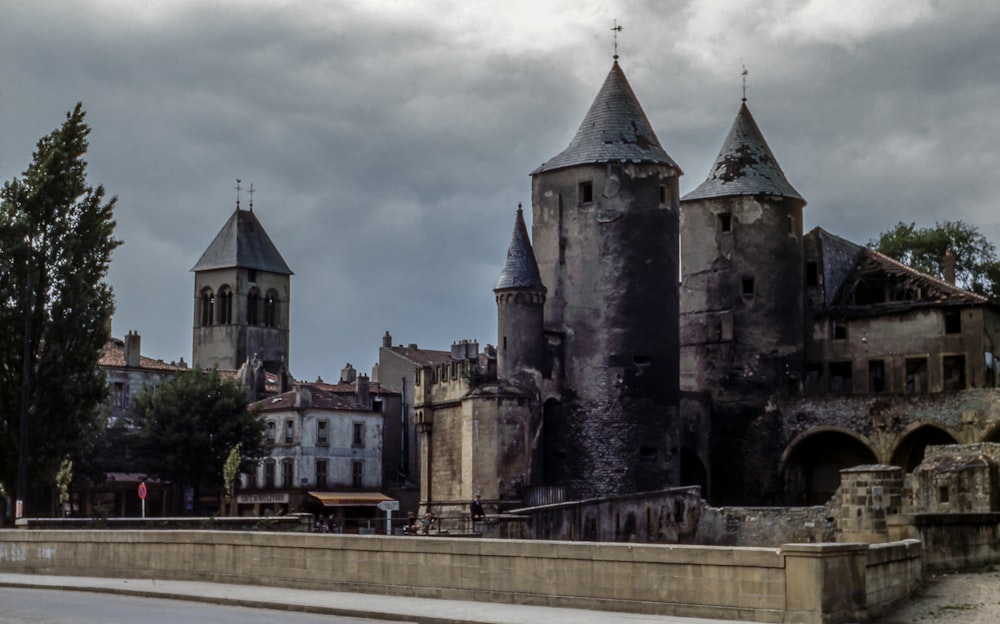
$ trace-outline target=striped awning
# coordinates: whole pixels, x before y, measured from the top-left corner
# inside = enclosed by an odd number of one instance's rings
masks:
[[[318,500],[326,507],[349,506],[375,506],[384,501],[395,500],[381,493],[365,492],[308,492],[308,495]]]

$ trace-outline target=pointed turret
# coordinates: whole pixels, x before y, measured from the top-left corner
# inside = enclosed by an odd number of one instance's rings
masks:
[[[525,375],[537,376],[542,369],[544,354],[544,334],[543,311],[546,289],[541,280],[536,260],[530,243],[522,209],[519,204],[516,216],[515,224],[504,267],[494,289],[498,310],[498,342],[497,365],[498,376],[502,379],[511,379]]]
[[[695,190],[683,197],[681,201],[741,195],[775,195],[804,201],[786,178],[744,101],[707,179]]]
[[[544,292],[545,288],[540,277],[538,266],[532,250],[521,206],[519,204],[516,215],[516,220],[504,267],[493,291],[512,289],[539,290]]]
[[[531,175],[575,165],[610,162],[619,163],[656,163],[680,170],[661,145],[628,81],[616,59],[612,68],[572,141],[565,150],[536,169]]]

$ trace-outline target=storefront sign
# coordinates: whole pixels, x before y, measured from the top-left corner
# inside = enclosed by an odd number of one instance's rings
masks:
[[[267,494],[241,494],[237,495],[237,504],[285,504],[289,502],[289,497],[288,493],[269,493]]]

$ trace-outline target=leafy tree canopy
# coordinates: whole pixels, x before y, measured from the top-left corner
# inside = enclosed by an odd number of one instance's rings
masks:
[[[144,393],[134,402],[130,416],[132,423],[141,430],[141,457],[148,472],[163,479],[193,487],[197,493],[202,487],[223,487],[223,469],[232,449],[238,445],[242,465],[245,470],[259,462],[265,453],[263,418],[257,409],[249,408],[246,388],[237,381],[222,379],[216,369],[205,371],[196,368],[181,373],[174,379],[159,386],[154,394]]]
[[[994,244],[988,240],[973,226],[960,221],[944,221],[927,228],[917,228],[914,223],[898,223],[894,228],[882,233],[878,239],[869,240],[868,246],[913,268],[938,277],[944,277],[944,260],[948,249],[955,255],[955,273],[956,285],[995,300],[1000,300],[1000,265]]]
[[[54,483],[61,460],[83,457],[104,423],[97,410],[106,398],[106,383],[98,362],[109,333],[109,321],[114,309],[112,290],[105,281],[112,251],[121,243],[113,238],[115,197],[106,201],[104,188],[87,186],[85,156],[89,131],[82,106],[78,103],[61,127],[39,140],[32,162],[20,177],[5,183],[0,194],[0,484],[15,485],[17,471],[23,360],[27,340],[29,359],[29,482]],[[26,316],[30,316],[30,335],[26,336]]]

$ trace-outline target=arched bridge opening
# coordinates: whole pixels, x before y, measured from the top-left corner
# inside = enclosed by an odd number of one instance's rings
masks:
[[[957,440],[947,431],[939,427],[927,424],[923,425],[904,435],[897,444],[891,459],[892,464],[903,468],[907,473],[911,473],[923,460],[927,446],[937,445],[958,444]]]
[[[826,430],[810,434],[793,441],[786,453],[784,464],[785,498],[789,505],[818,505],[826,503],[835,493],[840,483],[840,471],[854,466],[877,463],[876,455],[863,440],[842,431]]]

